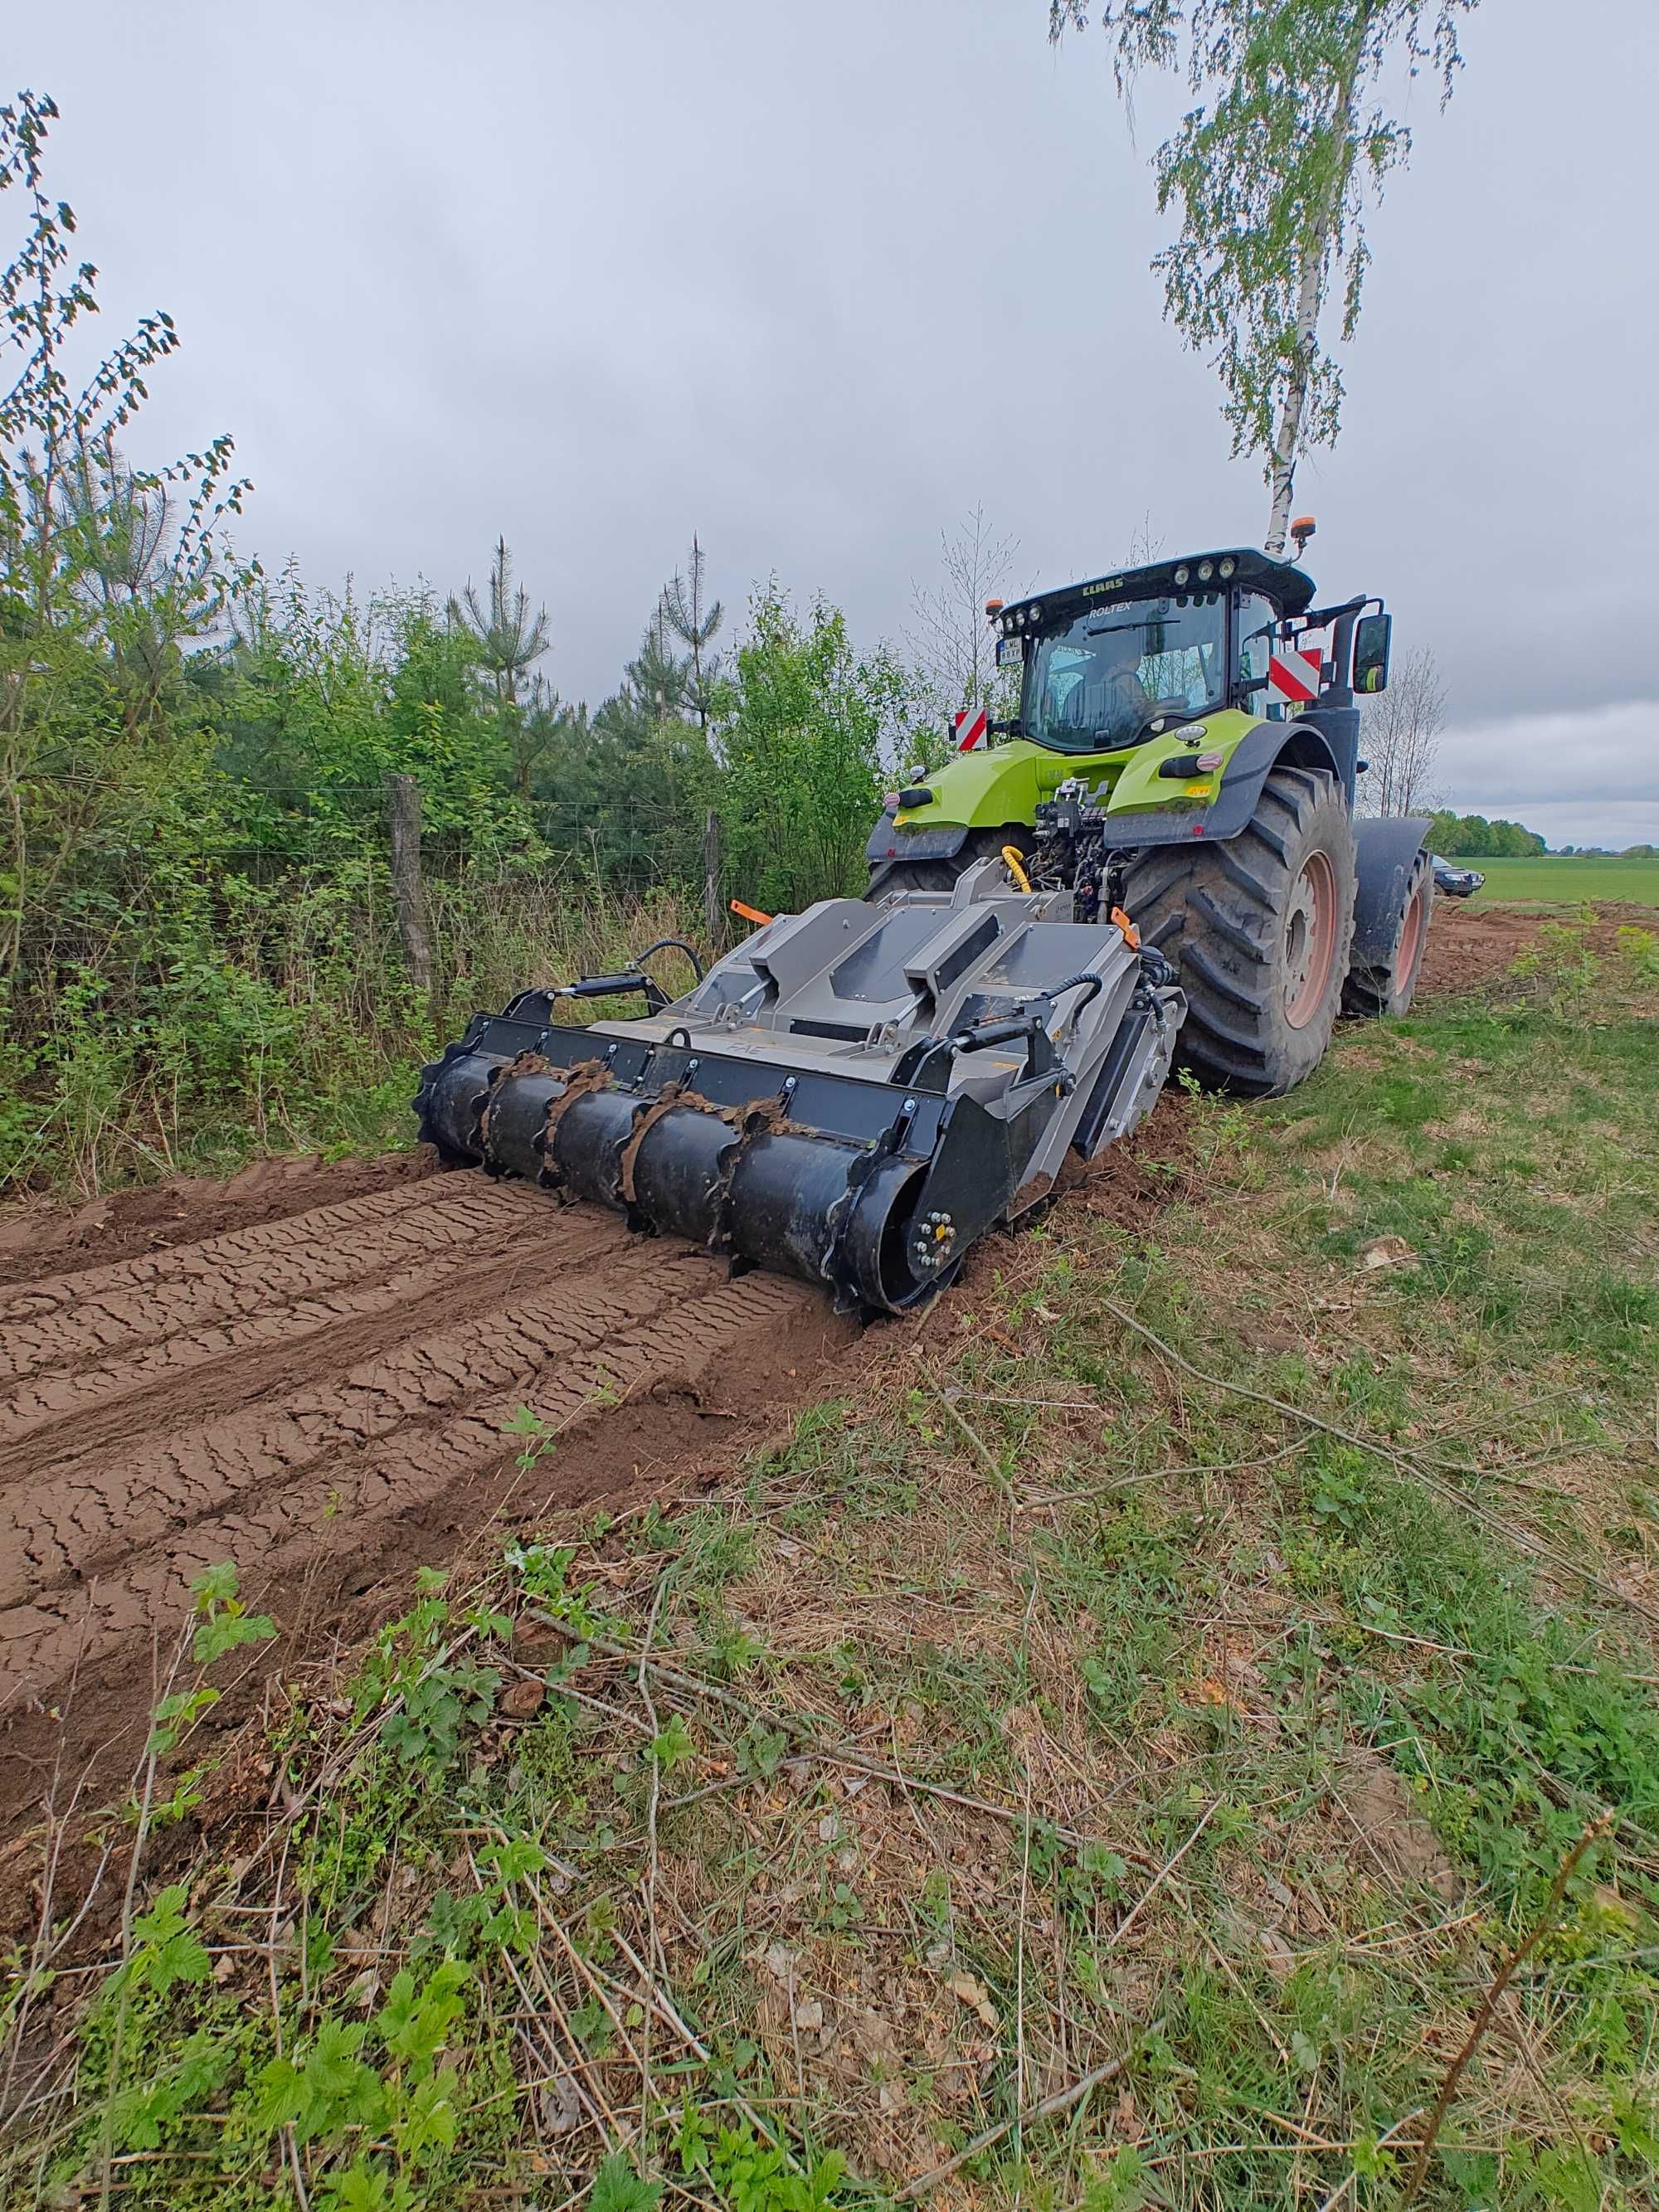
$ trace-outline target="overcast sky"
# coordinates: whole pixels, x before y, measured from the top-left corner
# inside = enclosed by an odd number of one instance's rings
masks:
[[[473,0],[465,9],[416,0],[78,2],[11,23],[9,74],[59,102],[51,173],[102,274],[106,336],[151,305],[173,312],[185,344],[156,377],[134,457],[148,460],[228,429],[257,487],[239,543],[271,565],[292,551],[315,583],[481,580],[498,532],[555,618],[550,677],[568,698],[606,694],[695,527],[734,619],[759,577],[840,601],[862,641],[902,632],[913,582],[932,580],[940,531],[980,502],[1045,585],[1114,565],[1146,517],[1165,550],[1261,539],[1267,498],[1255,464],[1231,460],[1212,378],[1165,324],[1150,258],[1164,239],[1147,163],[1173,100],[1146,88],[1133,143],[1098,34],[1048,47],[1046,0]],[[1297,501],[1320,519],[1310,562],[1325,593],[1381,592],[1396,612],[1396,651],[1432,647],[1452,702],[1440,784],[1453,804],[1521,817],[1557,842],[1659,840],[1658,279],[1650,173],[1659,58],[1657,0],[1587,0],[1565,39],[1559,0],[1486,0],[1464,33],[1468,66],[1445,115],[1426,82],[1411,88],[1416,153],[1372,222],[1373,266],[1340,445],[1304,464]]]

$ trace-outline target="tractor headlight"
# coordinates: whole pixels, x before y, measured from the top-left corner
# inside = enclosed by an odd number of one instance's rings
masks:
[[[1197,569],[1197,577],[1200,583],[1207,582],[1211,579],[1214,572],[1213,564],[1207,560],[1199,562]]]
[[[1237,562],[1232,557],[1222,559],[1218,565],[1218,574],[1224,580],[1229,578],[1235,573]]]
[[[1025,611],[1023,607],[1018,611],[1014,618],[1016,623],[1019,628],[1024,628],[1026,619]]]
[[[1189,569],[1184,565],[1175,568],[1173,580],[1176,587],[1184,587],[1189,579]]]

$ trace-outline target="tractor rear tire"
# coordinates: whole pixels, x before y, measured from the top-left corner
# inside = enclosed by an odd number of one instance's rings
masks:
[[[1341,1002],[1353,935],[1357,872],[1354,837],[1342,788],[1332,775],[1280,763],[1266,778],[1254,815],[1237,836],[1224,843],[1146,848],[1130,864],[1125,879],[1125,906],[1146,943],[1158,949],[1174,965],[1188,1004],[1177,1058],[1204,1086],[1258,1097],[1282,1094],[1312,1073],[1326,1051]]]
[[[1409,874],[1396,923],[1393,945],[1387,959],[1375,962],[1355,961],[1344,988],[1342,1005],[1344,1014],[1361,1019],[1404,1016],[1412,1003],[1426,944],[1435,893],[1430,855],[1425,849],[1419,854]]]

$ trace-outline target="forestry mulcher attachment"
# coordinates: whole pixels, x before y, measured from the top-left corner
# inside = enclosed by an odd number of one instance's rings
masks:
[[[1069,1152],[1086,1159],[1134,1127],[1155,1102],[1171,1066],[1186,1005],[1169,965],[1122,917],[1074,921],[1072,891],[1015,890],[1022,872],[993,855],[938,890],[896,890],[878,902],[838,898],[770,921],[671,1002],[641,963],[629,972],[522,993],[498,1015],[481,1015],[424,1074],[416,1105],[422,1134],[446,1157],[614,1209],[639,1228],[690,1239],[743,1266],[783,1271],[831,1290],[839,1306],[904,1311],[948,1283],[979,1236],[1042,1205]],[[645,1016],[579,1026],[558,1018],[573,1002],[643,994]]]

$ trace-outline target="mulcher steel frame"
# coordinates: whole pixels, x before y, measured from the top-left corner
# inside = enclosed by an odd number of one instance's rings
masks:
[[[635,1227],[686,1237],[741,1266],[762,1266],[830,1287],[840,1305],[903,1311],[949,1282],[980,1234],[1042,1203],[1069,1152],[1089,1158],[1150,1111],[1168,1074],[1185,1005],[1159,955],[1139,950],[1115,922],[1072,923],[1069,896],[1007,896],[1000,865],[984,864],[945,894],[831,901],[775,921],[722,958],[690,992],[639,1018],[574,1027],[556,1018],[562,1002],[641,988],[640,972],[520,994],[500,1015],[481,1014],[424,1075],[416,1104],[422,1135],[445,1155],[622,1212]]]

